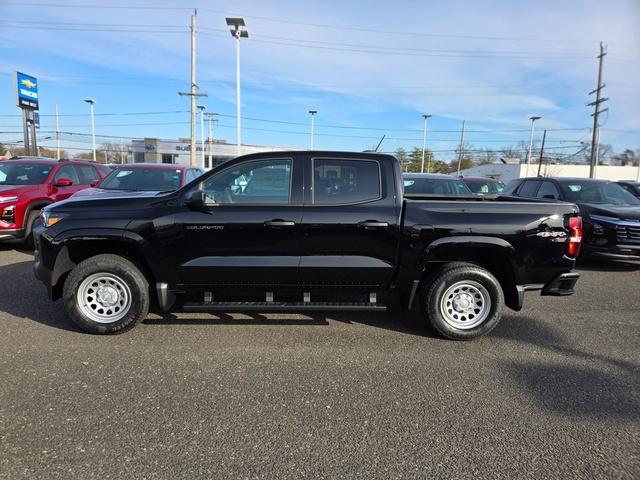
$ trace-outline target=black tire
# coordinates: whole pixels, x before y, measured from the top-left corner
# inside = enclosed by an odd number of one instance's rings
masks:
[[[442,267],[431,276],[424,284],[421,291],[421,298],[422,316],[436,331],[446,338],[458,340],[468,340],[480,337],[490,332],[500,322],[505,304],[503,291],[499,282],[489,271],[475,265],[456,262]],[[462,306],[470,305],[466,313],[459,313],[449,301],[454,294],[453,301],[466,301]],[[482,303],[485,297],[491,301]],[[461,300],[456,292],[464,296]],[[448,299],[442,300],[446,293]],[[469,299],[478,304],[469,303]]]
[[[34,223],[38,218],[40,214],[40,210],[34,210],[29,213],[25,226],[24,237],[21,243],[21,245],[24,249],[31,250],[34,248],[33,230]]]
[[[122,333],[134,327],[148,315],[150,298],[148,281],[138,267],[128,260],[117,255],[109,254],[102,254],[87,259],[78,264],[70,273],[65,282],[63,290],[63,297],[65,309],[69,317],[84,331],[95,334],[111,334]],[[94,302],[93,309],[88,306],[81,306],[79,298],[79,290],[86,279],[101,274],[118,280],[121,284],[120,288],[127,290],[128,308],[121,318],[109,323],[97,321],[86,313],[100,307],[97,303],[97,299],[84,305]]]

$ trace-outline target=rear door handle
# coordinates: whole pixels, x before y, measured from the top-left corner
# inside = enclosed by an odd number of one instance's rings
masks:
[[[358,223],[358,227],[367,229],[384,228],[388,228],[389,224],[387,222],[371,221],[364,221]]]
[[[270,220],[272,221],[268,221],[264,222],[264,225],[268,227],[277,228],[295,227],[295,222],[291,221],[279,220]]]

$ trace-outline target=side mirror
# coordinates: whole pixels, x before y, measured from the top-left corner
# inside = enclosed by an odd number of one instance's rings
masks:
[[[90,183],[90,187],[96,187],[100,182],[100,180],[95,180]]]
[[[59,187],[66,187],[74,185],[72,180],[68,178],[63,177],[58,179],[57,180],[54,184],[54,186]]]
[[[206,209],[204,192],[197,189],[190,192],[186,195],[186,206],[195,211],[203,211]]]

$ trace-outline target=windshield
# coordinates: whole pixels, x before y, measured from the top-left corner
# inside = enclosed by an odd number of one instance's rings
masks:
[[[621,206],[640,205],[640,200],[615,183],[609,182],[579,181],[565,181],[560,183],[565,194],[566,200],[573,202],[597,204],[607,204]]]
[[[406,177],[404,180],[404,189],[405,193],[441,195],[450,195],[455,196],[472,195],[472,193],[466,185],[461,181],[448,178],[432,178]]]
[[[489,179],[485,180],[479,179],[465,179],[464,182],[467,186],[473,193],[480,194],[497,194],[502,192],[505,188],[505,184],[499,181],[493,181]]]
[[[18,163],[12,162],[10,163],[0,163],[0,185],[35,185],[44,183],[53,167],[50,165],[27,163]]]
[[[98,188],[109,190],[148,191],[169,191],[178,189],[181,185],[181,170],[177,169],[139,168],[118,168],[110,173],[100,184]]]

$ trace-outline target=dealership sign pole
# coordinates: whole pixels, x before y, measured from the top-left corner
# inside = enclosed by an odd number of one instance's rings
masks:
[[[25,74],[21,72],[16,71],[16,104],[22,111],[25,155],[37,155],[36,127],[35,122],[35,113],[39,108],[38,83],[36,78]],[[29,129],[31,126],[31,145],[29,141]]]

